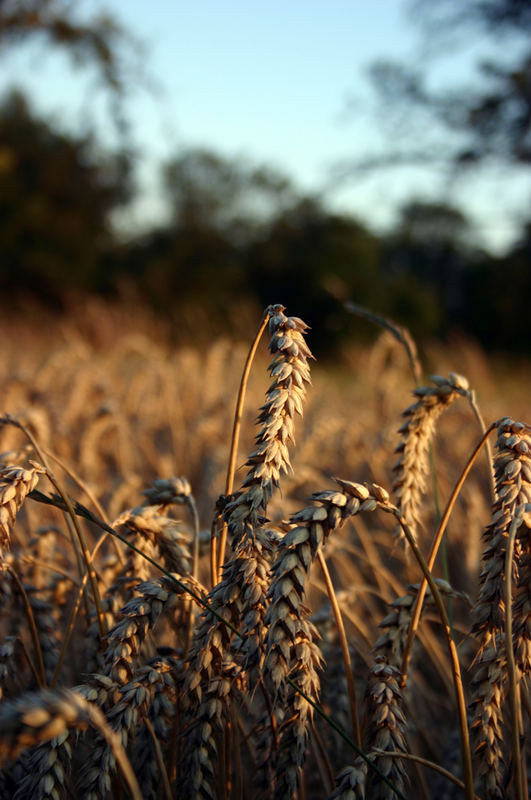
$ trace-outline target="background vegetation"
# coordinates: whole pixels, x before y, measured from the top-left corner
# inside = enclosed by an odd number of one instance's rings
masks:
[[[38,37],[66,50],[79,62],[96,66],[109,94],[109,107],[122,134],[120,151],[105,152],[92,131],[82,135],[64,131],[56,119],[42,119],[16,87],[0,103],[0,302],[20,313],[30,300],[54,309],[67,308],[75,295],[96,294],[115,300],[142,302],[166,318],[180,335],[235,330],[247,316],[243,309],[258,310],[279,297],[316,328],[314,347],[318,353],[331,352],[353,332],[341,305],[347,298],[403,321],[420,338],[466,333],[486,347],[529,353],[526,312],[531,291],[531,219],[522,211],[520,236],[502,257],[480,249],[465,209],[412,197],[399,212],[393,229],[378,235],[349,215],[333,213],[323,196],[305,197],[290,180],[266,165],[232,161],[216,153],[194,148],[179,152],[161,168],[161,181],[170,213],[166,222],[138,235],[118,229],[114,220],[135,199],[137,167],[142,154],[132,150],[128,131],[135,126],[125,111],[124,92],[142,63],[137,42],[111,17],[80,20],[78,3],[1,1],[0,6],[0,53]],[[349,165],[347,172],[356,177],[368,169],[392,169],[404,163],[442,159],[459,176],[496,162],[530,169],[531,78],[529,49],[520,47],[509,68],[501,55],[506,42],[520,43],[531,27],[528,3],[505,0],[462,4],[418,1],[413,7],[425,30],[427,48],[435,50],[444,36],[455,44],[464,29],[474,36],[481,28],[494,29],[500,38],[500,60],[483,66],[476,86],[430,89],[429,67],[381,62],[373,66],[374,83],[387,107],[410,118],[403,146]],[[424,145],[423,130],[437,131],[436,146],[429,135]]]

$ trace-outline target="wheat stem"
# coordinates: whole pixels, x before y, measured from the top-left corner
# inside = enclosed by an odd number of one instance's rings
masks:
[[[39,686],[42,679],[38,672],[29,652],[26,644],[22,638],[18,638],[17,641],[19,642],[29,667],[32,674],[34,678],[36,685]]]
[[[465,781],[465,797],[469,800],[474,800],[473,777],[470,742],[467,719],[466,706],[460,667],[456,645],[451,633],[451,629],[446,609],[434,579],[423,557],[407,524],[402,517],[398,509],[390,505],[379,503],[380,508],[394,515],[401,527],[429,585],[441,619],[448,646],[452,667],[452,673],[457,704],[461,739],[463,770]]]
[[[491,501],[494,502],[496,495],[496,481],[493,466],[492,449],[488,437],[485,441],[487,464],[491,495]],[[469,391],[468,400],[474,414],[484,437],[493,429],[491,425],[487,431],[486,426],[478,406],[474,389]]]
[[[5,564],[4,567],[11,575],[20,593],[25,609],[29,624],[30,633],[37,663],[37,671],[39,688],[46,688],[45,670],[42,651],[40,643],[37,629],[33,612],[30,602],[23,584],[15,569],[9,564]]]
[[[243,371],[238,394],[234,418],[229,459],[225,487],[225,495],[229,495],[233,488],[237,454],[242,416],[246,389],[251,367],[258,345],[271,315],[268,307],[256,333],[247,356]],[[216,563],[217,580],[212,583],[221,581],[222,577],[221,571],[224,561],[228,528],[228,524],[225,520],[222,525]]]
[[[427,566],[431,573],[433,568],[450,516],[460,491],[480,451],[492,430],[496,427],[496,423],[492,423],[484,433],[475,447],[451,493],[440,521],[432,543],[427,561]],[[421,582],[413,610],[401,667],[402,677],[402,688],[406,685],[413,644],[422,611],[422,606],[428,585],[428,581],[425,574]]]
[[[63,638],[62,644],[53,676],[50,685],[53,690],[56,686],[67,651],[68,647],[74,628],[76,618],[78,613],[85,588],[88,578],[88,573],[85,572],[79,586],[77,595],[75,599]],[[94,558],[98,550],[108,536],[108,532],[106,532],[99,539],[92,552],[91,557]]]
[[[151,737],[154,746],[157,764],[159,769],[166,798],[166,800],[172,800],[172,795],[170,782],[164,761],[164,759],[160,743],[152,724],[147,716],[143,721],[143,723],[146,727]]]
[[[332,765],[329,758],[323,741],[313,720],[311,723],[312,736],[310,742],[317,765],[322,786],[328,795],[331,791],[334,783],[334,775]]]
[[[53,460],[79,487],[93,504],[96,511],[104,521],[108,523],[108,519],[101,504],[89,486],[80,477],[74,470],[55,454],[47,448],[42,448],[45,454]],[[119,560],[122,565],[125,563],[123,554],[115,541],[111,540],[116,553]]]
[[[422,372],[422,368],[419,361],[416,344],[407,328],[403,327],[388,319],[350,301],[346,301],[345,307],[349,312],[377,325],[388,331],[405,348],[413,377],[416,385],[420,384]]]
[[[358,707],[354,682],[351,659],[343,621],[341,613],[329,571],[322,550],[318,550],[317,557],[323,573],[329,599],[337,628],[346,676],[353,733],[356,744],[361,748],[361,733],[360,729]]]
[[[31,432],[20,422],[7,415],[2,420],[2,422],[13,425],[23,432],[30,442],[35,450],[45,469],[48,478],[61,497],[64,503],[78,539],[89,576],[95,605],[97,613],[100,635],[102,639],[106,632],[105,618],[103,612],[96,573],[91,558],[87,542],[82,529],[78,522],[70,500],[68,496],[63,490],[50,467],[45,455]]]
[[[412,761],[427,767],[437,772],[445,777],[461,789],[465,789],[465,783],[462,781],[452,773],[437,763],[417,755],[409,753],[404,753],[400,751],[378,751],[378,749],[374,747],[374,753],[380,753],[386,757],[404,759]],[[474,800],[482,800],[478,795],[474,795]]]
[[[519,686],[517,677],[513,646],[512,629],[512,576],[513,556],[516,534],[523,521],[523,516],[517,514],[511,523],[509,530],[509,535],[505,557],[505,650],[509,681],[509,690],[512,724],[511,729],[512,751],[514,770],[515,790],[516,800],[524,800],[524,792],[522,771],[525,767],[525,763],[521,763],[520,738],[520,711]]]

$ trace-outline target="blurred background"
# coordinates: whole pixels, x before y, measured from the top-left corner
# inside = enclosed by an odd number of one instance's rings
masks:
[[[489,351],[531,354],[528,315],[531,290],[531,4],[526,0],[330,0],[319,3],[274,0],[250,5],[240,0],[189,2],[161,0],[0,0],[0,309],[4,322],[86,320],[103,335],[108,315],[152,321],[177,341],[204,343],[219,335],[250,335],[266,304],[280,302],[312,324],[312,347],[322,358],[338,356],[365,328],[344,311],[348,299],[408,326],[417,338],[455,342],[465,337]]]

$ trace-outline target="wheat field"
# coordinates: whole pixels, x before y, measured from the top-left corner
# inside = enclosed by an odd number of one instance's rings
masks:
[[[4,800],[79,798],[222,800],[341,798],[527,798],[531,696],[531,428],[529,367],[506,356],[490,360],[469,341],[427,345],[419,360],[405,331],[384,319],[372,342],[343,352],[341,365],[319,365],[311,355],[311,332],[292,308],[268,306],[254,342],[218,339],[207,345],[173,346],[161,330],[120,315],[90,329],[71,319],[49,329],[4,322],[0,443],[0,796]]]

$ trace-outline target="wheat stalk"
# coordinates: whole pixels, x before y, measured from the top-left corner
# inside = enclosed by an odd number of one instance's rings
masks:
[[[52,692],[47,689],[34,693],[28,693],[15,701],[6,701],[0,708],[0,764],[13,759],[30,746],[61,736],[69,727],[85,728],[90,724],[98,729],[112,748],[114,755],[122,770],[134,800],[143,800],[132,769],[119,738],[109,727],[101,711],[75,691],[63,690]]]

